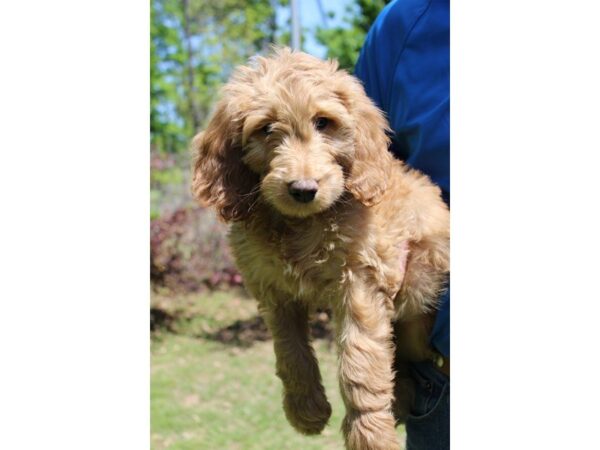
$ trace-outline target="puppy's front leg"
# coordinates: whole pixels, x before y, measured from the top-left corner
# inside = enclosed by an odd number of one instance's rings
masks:
[[[284,384],[284,396],[283,405],[286,416],[291,425],[298,431],[304,434],[317,434],[321,432],[327,423],[331,414],[331,407],[327,399],[322,385],[320,372],[314,351],[309,341],[308,312],[306,306],[296,301],[288,301],[284,303],[276,303],[268,308],[263,309],[263,314],[274,340],[277,374]]]
[[[393,374],[392,367],[394,355],[391,324],[391,302],[383,292],[368,287],[367,283],[359,279],[355,279],[348,286],[342,302],[337,311],[337,328],[340,351],[340,387],[347,411],[342,428],[347,448],[354,450],[387,450],[400,448],[395,430],[395,422],[391,411],[393,398]]]

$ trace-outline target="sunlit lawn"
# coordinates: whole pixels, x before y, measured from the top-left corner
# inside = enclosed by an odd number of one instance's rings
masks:
[[[248,347],[222,343],[205,336],[238,320],[250,319],[256,315],[255,302],[235,295],[221,293],[209,296],[190,296],[176,300],[191,312],[190,320],[180,324],[176,333],[160,332],[152,342],[151,419],[151,440],[153,449],[274,449],[344,449],[339,430],[344,411],[337,384],[335,348],[328,341],[318,340],[314,342],[328,396],[333,408],[333,414],[328,425],[320,436],[308,437],[296,433],[286,421],[281,405],[281,382],[275,375],[275,362],[271,341],[255,343]],[[399,433],[404,434],[403,428],[399,428]]]

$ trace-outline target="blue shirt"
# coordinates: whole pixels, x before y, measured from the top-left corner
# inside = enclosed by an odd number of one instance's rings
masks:
[[[449,145],[449,0],[394,0],[383,9],[369,31],[359,57],[354,73],[363,83],[367,94],[386,113],[394,134],[390,150],[409,165],[425,173],[441,188],[444,200],[449,204],[450,199]],[[443,355],[450,356],[450,289],[441,297],[439,309],[430,339],[433,346]]]

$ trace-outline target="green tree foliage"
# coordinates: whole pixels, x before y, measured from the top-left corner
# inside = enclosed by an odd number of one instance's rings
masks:
[[[151,145],[153,151],[164,154],[185,152],[192,136],[204,126],[217,95],[218,89],[229,76],[235,66],[244,62],[253,54],[266,52],[272,43],[289,44],[289,23],[277,29],[276,9],[289,9],[289,0],[151,0]],[[367,31],[387,0],[352,0],[345,14],[342,26],[330,29],[318,28],[316,36],[319,42],[327,48],[327,56],[338,59],[342,68],[353,69]]]
[[[340,67],[348,70],[352,72],[369,28],[379,13],[390,0],[354,0],[353,4],[349,5],[343,18],[343,25],[333,28],[326,29],[321,27],[317,27],[316,37],[318,42],[327,47],[327,57],[336,59],[340,62]]]
[[[227,79],[233,68],[257,52],[264,52],[276,38],[275,4],[271,0],[151,0],[151,144],[155,151],[170,153],[184,151],[191,137],[205,123],[220,85]]]

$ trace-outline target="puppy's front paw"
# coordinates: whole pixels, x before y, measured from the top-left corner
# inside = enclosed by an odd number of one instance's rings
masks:
[[[327,423],[331,415],[331,407],[323,391],[320,389],[308,394],[285,393],[284,398],[283,405],[286,416],[290,424],[300,433],[309,435],[320,434]]]
[[[399,450],[400,448],[398,437],[395,431],[393,415],[388,411],[375,411],[363,412],[353,411],[347,413],[342,425],[342,429],[345,439],[347,450]]]

